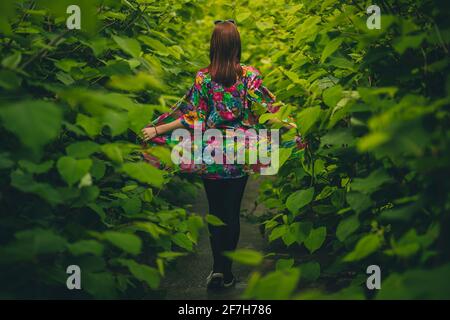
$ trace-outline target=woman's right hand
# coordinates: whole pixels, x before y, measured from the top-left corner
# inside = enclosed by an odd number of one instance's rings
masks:
[[[147,127],[141,130],[141,131],[144,137],[144,141],[147,141],[152,139],[158,135],[157,133],[157,129],[154,127]]]

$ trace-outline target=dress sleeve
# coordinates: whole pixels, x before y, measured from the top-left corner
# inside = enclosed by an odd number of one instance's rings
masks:
[[[262,76],[260,72],[255,68],[248,69],[247,99],[252,103],[257,103],[263,106],[268,112],[273,113],[277,112],[279,110],[279,106],[272,105],[277,101],[275,95],[271,92],[263,85]]]
[[[187,128],[193,129],[196,121],[197,121],[201,124],[203,129],[205,126],[205,119],[208,112],[208,91],[207,84],[204,80],[204,75],[200,70],[196,76],[194,82],[183,97],[173,105],[170,111],[159,116],[156,120],[151,123],[154,125],[158,125],[179,119],[183,125]]]
[[[182,113],[180,116],[181,123],[187,128],[194,129],[194,123],[197,122],[201,123],[203,128],[205,124],[205,120],[208,112],[208,91],[206,83],[204,81],[204,76],[200,71],[196,76],[194,83],[186,94],[180,105],[180,110]]]

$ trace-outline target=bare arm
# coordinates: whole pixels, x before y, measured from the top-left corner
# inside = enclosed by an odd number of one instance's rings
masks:
[[[175,129],[184,127],[180,119],[175,120],[169,123],[153,127],[153,126],[142,129],[142,132],[144,137],[144,141],[147,141],[159,135],[175,130]]]

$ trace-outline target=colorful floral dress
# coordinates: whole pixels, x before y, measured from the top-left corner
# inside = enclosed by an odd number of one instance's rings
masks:
[[[184,97],[173,106],[169,112],[163,114],[150,124],[156,126],[180,119],[182,124],[193,131],[195,122],[204,131],[212,128],[220,130],[225,138],[227,135],[227,129],[240,130],[246,135],[250,131],[252,135],[254,131],[248,129],[262,129],[258,121],[258,116],[251,108],[256,103],[262,111],[274,113],[280,108],[274,105],[276,97],[263,85],[261,73],[255,68],[251,66],[242,65],[243,75],[234,85],[227,87],[213,81],[207,68],[199,70],[195,77],[195,81]],[[257,172],[261,169],[261,163],[229,163],[225,160],[222,164],[205,161],[192,161],[188,163],[179,163],[180,172],[194,173],[208,179],[236,178]],[[170,133],[152,139],[152,144],[165,144],[171,146],[179,144],[180,140],[173,140]],[[202,150],[208,145],[215,144],[216,140],[211,139],[204,142],[201,146]],[[154,163],[155,158],[145,153],[144,155],[147,160]],[[226,157],[227,140],[223,144],[224,148],[223,157]],[[165,164],[158,163],[161,167]]]

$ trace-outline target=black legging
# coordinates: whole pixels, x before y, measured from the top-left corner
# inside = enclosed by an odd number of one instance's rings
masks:
[[[241,202],[248,176],[240,178],[216,179],[218,180],[208,179],[203,179],[203,181],[209,205],[209,213],[218,217],[227,225],[223,226],[213,226],[209,223],[208,227],[210,234],[210,242],[214,261],[213,268],[213,272],[217,272],[224,273],[225,277],[229,278],[231,274],[232,261],[221,253],[224,251],[232,251],[236,249],[238,243],[240,231],[240,208]]]

